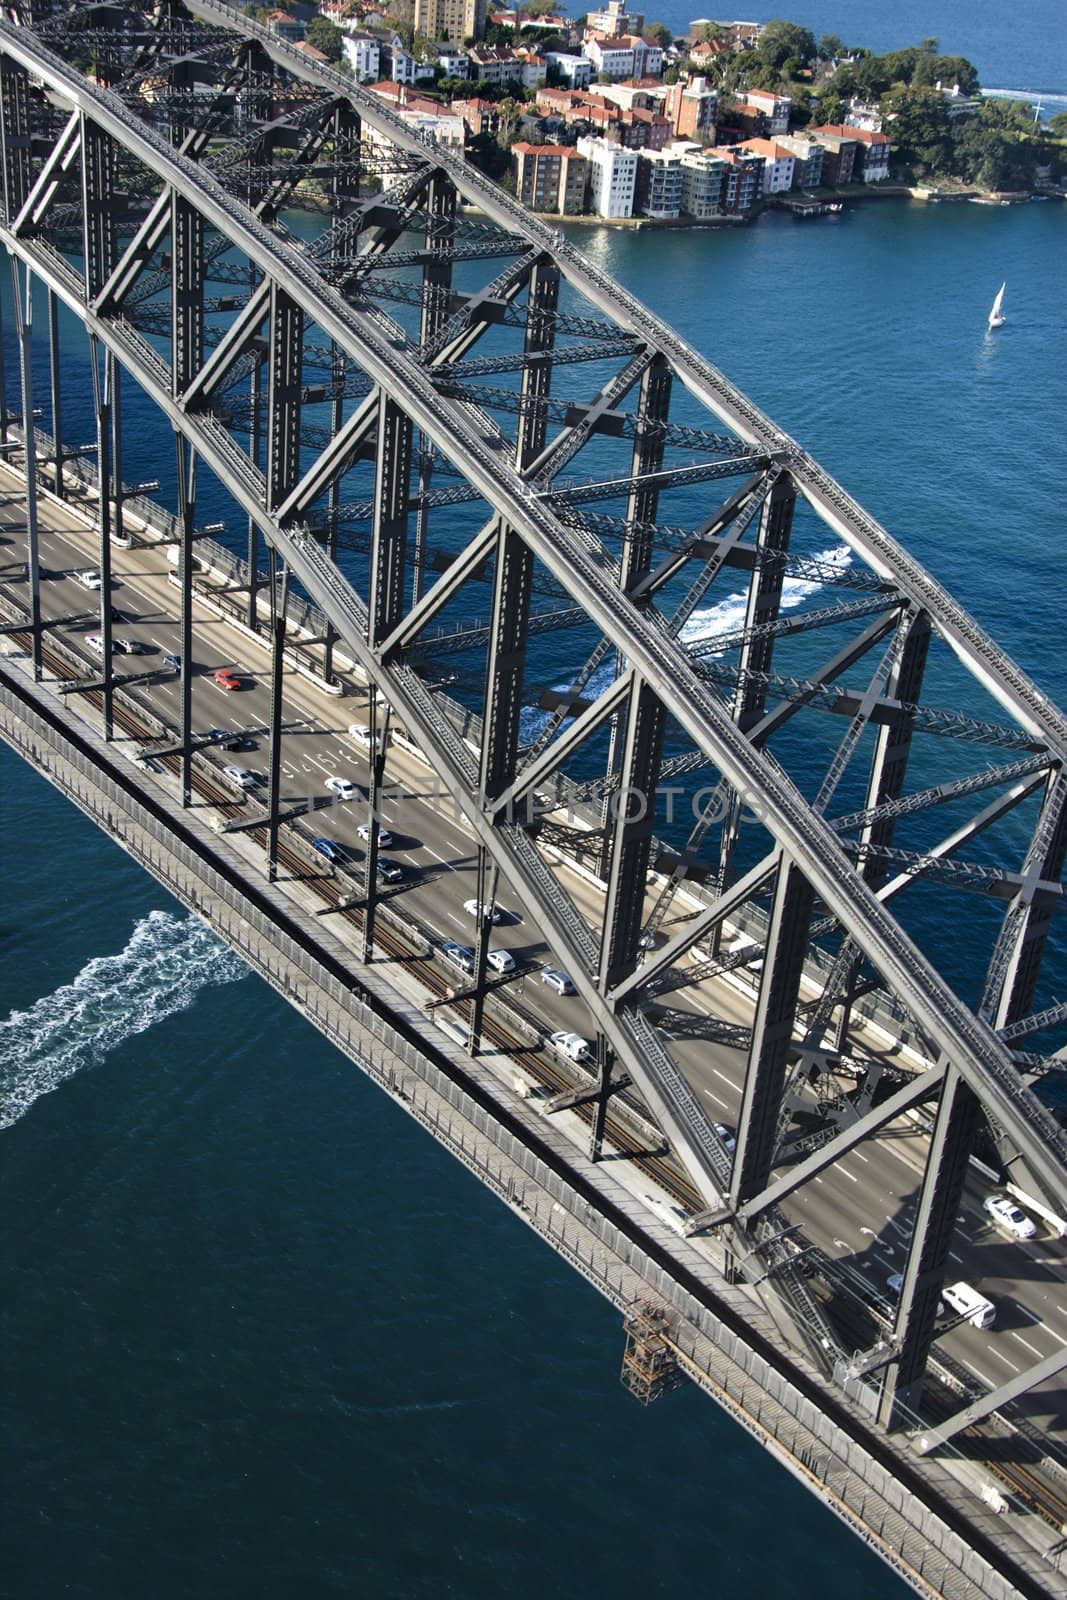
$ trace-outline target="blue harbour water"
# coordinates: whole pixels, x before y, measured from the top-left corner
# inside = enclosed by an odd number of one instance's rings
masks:
[[[576,1276],[34,773],[1,751],[0,1110],[6,1504],[0,1527],[0,1593],[15,1600],[336,1597],[479,1600],[676,1594],[890,1600],[905,1590],[883,1567],[708,1402],[686,1390],[642,1412],[617,1384],[621,1337],[615,1314]],[[575,228],[575,240],[668,318],[835,472],[951,588],[1054,696],[1065,701],[1062,481],[1067,211],[1053,203],[1001,210],[885,202],[821,224],[773,218],[743,232],[631,233]],[[147,415],[129,395],[127,439],[152,470]],[[1007,278],[1011,319],[994,341],[984,333],[988,303]]]

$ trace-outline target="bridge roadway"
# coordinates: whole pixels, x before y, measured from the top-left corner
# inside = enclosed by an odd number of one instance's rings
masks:
[[[952,1258],[959,1276],[981,1287],[998,1306],[997,1326],[988,1331],[958,1325],[942,1338],[946,1353],[991,1389],[1067,1343],[1067,1246],[1043,1229],[1032,1243],[1009,1242],[993,1231],[979,1205],[986,1188],[975,1172],[968,1184]],[[885,1279],[903,1264],[922,1163],[922,1133],[910,1123],[897,1123],[788,1199],[783,1209],[874,1303],[885,1299]],[[396,908],[440,941],[472,942],[475,931],[461,904],[476,893],[476,859],[469,836],[423,762],[394,743],[388,753],[382,820],[395,837],[385,853],[405,868]],[[367,760],[345,729],[366,719],[365,689],[354,676],[342,674],[348,691],[342,699],[326,694],[310,676],[290,669],[284,685],[283,805],[315,807],[304,827],[343,846],[355,862],[363,858],[355,830],[366,817]],[[198,600],[195,607],[194,725],[198,732],[217,727],[248,735],[241,753],[203,752],[219,766],[234,761],[265,777],[263,762],[269,711],[268,652],[256,638]],[[130,692],[173,728],[179,720],[178,679],[162,665],[162,652],[178,650],[177,591],[163,545],[114,551],[113,604],[129,622],[115,623],[115,635],[138,640],[149,654],[115,656],[117,674],[141,680]],[[42,604],[48,633],[85,662],[86,675],[95,677],[100,665],[84,641],[99,628],[98,598],[73,575],[95,563],[97,540],[78,513],[45,497],[41,502]],[[510,919],[494,931],[493,945],[511,951],[519,970],[508,987],[545,1030],[590,1031],[580,999],[560,996],[538,980],[542,966],[556,964],[547,946],[530,932],[504,886],[498,898]],[[735,1122],[744,1057],[726,1045],[699,1038],[676,1038],[673,1045],[679,1065],[716,1120]],[[15,473],[0,466],[0,591],[24,611],[27,589],[16,568],[25,551],[23,503]],[[751,1021],[753,994],[736,974],[671,996],[676,1009],[744,1024]],[[1067,1394],[1061,1376],[1019,1401],[1032,1423],[1066,1451]],[[600,903],[594,882],[560,864],[567,891],[595,927]],[[330,799],[324,780],[340,774],[360,785],[360,800],[346,804]],[[212,682],[211,672],[225,665],[241,675],[246,687],[229,693]],[[322,875],[345,883],[345,876],[323,859]],[[661,1216],[677,1218],[657,1190],[656,1208]],[[635,1170],[636,1193],[648,1194],[650,1182]],[[456,981],[455,971],[439,962],[439,972]]]

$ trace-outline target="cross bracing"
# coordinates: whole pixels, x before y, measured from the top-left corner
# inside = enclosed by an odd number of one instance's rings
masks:
[[[1051,1008],[1041,972],[1066,846],[1059,773],[1067,751],[1065,718],[938,585],[812,458],[670,329],[453,153],[428,145],[374,98],[222,5],[166,6],[158,26],[133,6],[117,8],[94,85],[63,55],[81,36],[57,17],[42,36],[30,13],[0,27],[4,244],[83,323],[98,352],[143,388],[188,456],[216,476],[294,592],[310,598],[386,706],[427,753],[466,817],[484,870],[507,880],[578,989],[601,1048],[603,1099],[614,1061],[669,1143],[698,1207],[715,1214],[813,1349],[838,1337],[776,1240],[779,1133],[790,1065],[812,1024],[811,987],[825,980],[816,1031],[833,1028],[840,1051],[860,1024],[868,973],[930,1051],[914,1068],[943,1108],[921,1210],[924,1290],[944,1270],[962,1163],[980,1109],[1005,1145],[1022,1154],[1050,1204],[1067,1208],[1064,1135],[1021,1077],[1005,1029]],[[746,1055],[733,1152],[716,1132],[648,1001],[739,970],[750,975],[752,1018],[718,1034]],[[936,875],[995,883],[1008,908],[980,955],[986,975],[980,1016],[888,908],[908,882]],[[653,920],[667,941],[642,963],[656,835],[650,818],[668,782],[707,767],[722,807],[699,835],[706,860],[685,862]],[[601,910],[595,919],[564,894],[519,806],[572,765],[582,783],[555,825],[593,838]],[[922,782],[922,733],[1033,753],[988,783],[953,774]],[[463,735],[421,675],[434,656],[462,647],[476,657]],[[901,1386],[913,1387],[934,1332],[926,1301],[907,1275],[899,1311]],[[333,213],[318,247],[297,243],[276,215],[312,174]],[[539,706],[552,665],[538,643],[567,627],[585,631],[554,712]],[[1003,791],[943,841],[929,831],[930,810],[998,785]],[[740,619],[703,644],[687,644],[678,617],[728,599]],[[185,85],[225,79],[228,106],[179,108]],[[858,955],[818,965],[816,912]],[[842,739],[801,735],[813,708],[849,717]],[[595,391],[559,391],[554,366],[577,369],[596,361]],[[933,711],[919,698],[924,682],[969,694],[960,710]],[[872,594],[838,608],[817,605],[816,589],[837,582]],[[953,864],[956,849],[980,835],[990,863]],[[487,925],[479,930],[475,996],[484,995]],[[727,946],[749,919],[759,956]],[[731,474],[756,480],[746,497],[715,484]],[[431,486],[435,470],[462,480],[455,496]],[[564,602],[548,612],[530,605],[539,587]],[[371,523],[346,549],[339,522]],[[493,372],[516,374],[515,389],[478,383]],[[430,560],[435,519],[449,563]],[[849,557],[835,564],[826,550],[827,528]],[[558,474],[584,452],[581,484]],[[205,295],[205,282],[222,277],[235,295]],[[618,516],[573,508],[616,499]],[[704,649],[736,652],[731,663],[699,659]],[[98,451],[100,476],[121,470]],[[809,1167],[835,1156],[833,1137]],[[471,623],[470,588],[484,599]]]

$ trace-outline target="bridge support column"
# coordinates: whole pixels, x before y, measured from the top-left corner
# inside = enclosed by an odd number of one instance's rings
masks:
[[[103,709],[106,740],[113,738],[114,671],[112,657],[111,584],[112,562],[111,531],[112,475],[110,452],[111,440],[111,409],[110,382],[112,367],[111,359],[105,355],[104,372],[101,376],[97,336],[90,334],[90,355],[97,430],[97,472],[100,591],[100,631],[103,661]]]
[[[515,463],[521,473],[543,452],[547,431],[547,411],[544,403],[549,394],[552,372],[551,354],[555,335],[555,312],[557,307],[560,278],[559,268],[551,260],[539,260],[532,269],[529,286],[521,384],[522,408],[518,417]]]
[[[796,498],[796,488],[789,474],[783,474],[773,485],[762,510],[756,544],[762,558],[755,567],[750,583],[744,626],[746,630],[775,622],[779,615],[784,574],[784,562],[768,558],[788,551]],[[732,715],[743,732],[759,723],[765,708],[766,692],[756,675],[769,672],[773,651],[773,634],[749,638],[741,649]],[[740,831],[743,806],[736,791],[731,791],[722,830],[717,886],[720,895],[729,884]],[[718,954],[722,928],[715,932],[711,953]]]
[[[776,1147],[778,1119],[808,937],[813,895],[811,885],[797,866],[782,853],[768,923],[764,964],[742,1097],[730,1195],[733,1210],[765,1188],[771,1174]]]
[[[672,388],[671,372],[663,358],[657,356],[646,367],[641,378],[638,401],[638,418],[630,468],[631,477],[639,478],[658,471],[662,465],[664,450],[664,425],[668,419]],[[626,513],[629,535],[624,547],[620,569],[620,587],[625,594],[630,592],[649,574],[653,553],[653,527],[658,508],[659,486],[637,483],[629,493]],[[605,771],[606,789],[601,819],[603,829],[599,875],[606,878],[610,874],[612,845],[611,808],[617,791],[616,782],[620,774],[620,717],[617,713],[612,720],[609,748]],[[642,789],[651,811],[651,787]],[[616,672],[622,665],[616,652]],[[634,782],[624,776],[623,782]]]
[[[864,809],[871,810],[901,796],[911,751],[914,728],[914,714],[903,709],[895,722],[878,726]],[[930,620],[925,613],[916,613],[902,619],[899,626],[907,630],[907,639],[882,692],[905,707],[918,704],[931,638]],[[862,963],[858,958],[851,966],[845,986],[834,1041],[837,1051],[845,1050],[853,1002]],[[890,817],[865,825],[860,834],[860,845],[884,846],[891,844],[895,829],[895,819]],[[888,863],[878,856],[860,856],[859,872],[873,889],[879,888],[888,873]]]
[[[480,763],[480,793],[487,801],[503,793],[513,781],[516,773],[526,643],[534,559],[525,542],[505,524],[497,530],[492,619],[487,663]],[[469,1047],[473,1054],[480,1046],[490,922],[488,905],[483,905],[476,949],[476,965]]]
[[[271,644],[271,699],[269,745],[268,881],[273,883],[277,878],[282,742],[284,665],[288,579],[288,566],[280,561],[274,549],[268,548]]]
[[[30,604],[33,672],[35,681],[40,681],[42,674],[42,630],[38,525],[37,469],[32,376],[32,276],[28,265],[24,273],[24,300],[20,300],[17,261],[11,256],[12,289],[19,343],[24,443],[24,463],[27,551],[27,580]]]
[[[258,627],[259,556],[260,538],[258,527],[253,517],[249,516],[247,522],[247,544],[248,592],[246,623],[251,631],[256,632]],[[253,367],[250,379],[250,405],[251,409],[249,453],[252,464],[256,467],[261,463],[262,435],[260,410],[262,393],[262,365],[257,361]]]
[[[121,368],[110,352],[107,358],[110,367],[111,407],[111,460],[112,464],[113,508],[112,539],[121,544],[125,537],[123,451],[121,389]]]
[[[192,448],[187,446],[179,431],[175,430],[178,503],[177,511],[180,528],[179,571],[180,593],[180,667],[179,671],[182,805],[188,808],[192,803],[192,708],[191,704],[193,635],[192,631],[193,557],[196,484],[196,456]]]
[[[50,384],[51,426],[54,456],[54,491],[58,499],[65,499],[64,466],[65,455],[62,433],[62,397],[58,318],[58,302],[54,291],[49,289],[47,294]]]
[[[408,512],[412,463],[413,426],[410,420],[391,397],[381,390],[378,397],[377,463],[370,570],[370,593],[368,609],[368,643],[375,649],[388,637],[403,617],[405,601],[404,587],[408,532]],[[380,749],[371,748],[369,805],[371,826],[367,852],[366,903],[363,944],[364,960],[370,960],[378,889],[379,822],[384,762],[384,722]],[[369,703],[372,737],[378,734],[377,693],[372,685]]]
[[[879,1410],[879,1421],[890,1430],[920,1403],[924,1372],[934,1331],[940,1290],[943,1283],[979,1115],[979,1101],[954,1068],[946,1071],[932,1133],[894,1330],[900,1356],[886,1368]]]

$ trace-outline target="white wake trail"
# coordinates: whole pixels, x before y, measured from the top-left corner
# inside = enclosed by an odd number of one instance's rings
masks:
[[[0,1128],[8,1127],[26,1113],[34,1101],[83,1069],[95,1066],[126,1040],[191,1005],[202,988],[237,981],[248,972],[241,960],[197,919],[154,910],[135,925],[127,946],[116,955],[92,958],[73,981],[0,1022]]]

